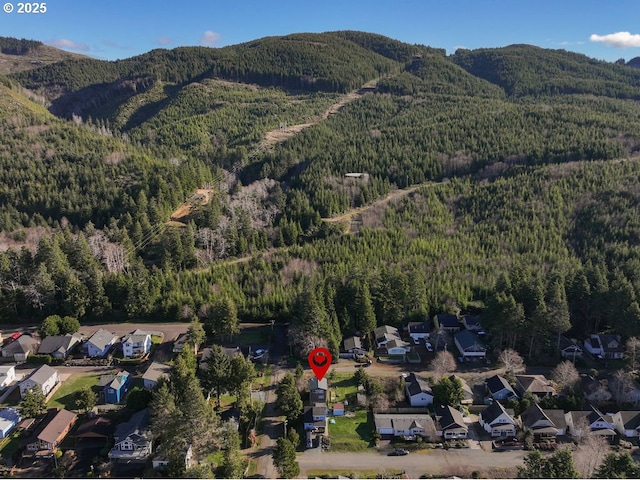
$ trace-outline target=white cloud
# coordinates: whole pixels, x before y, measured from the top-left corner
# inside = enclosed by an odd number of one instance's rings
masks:
[[[45,43],[51,46],[58,48],[84,52],[89,51],[89,47],[87,44],[75,42],[71,40],[67,39],[58,39],[54,40],[51,40]]]
[[[220,40],[221,36],[221,35],[215,32],[209,30],[204,32],[200,39],[200,44],[208,46],[212,46],[213,45]]]
[[[611,34],[603,35],[592,34],[589,41],[603,43],[609,46],[617,48],[640,47],[640,34],[632,34],[629,32],[619,32]]]
[[[167,45],[171,43],[172,43],[172,41],[170,37],[166,36],[162,36],[155,42],[161,45]]]

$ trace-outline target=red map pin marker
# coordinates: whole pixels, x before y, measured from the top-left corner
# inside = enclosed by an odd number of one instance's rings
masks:
[[[327,349],[323,348],[315,348],[309,353],[308,357],[308,361],[311,368],[316,376],[318,380],[322,380],[329,368],[332,362],[332,357],[330,353]]]

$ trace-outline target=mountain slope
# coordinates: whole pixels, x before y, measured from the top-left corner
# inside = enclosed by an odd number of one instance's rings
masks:
[[[512,45],[504,48],[471,50],[459,49],[453,56],[453,61],[472,74],[485,79],[503,88],[508,95],[516,97],[530,95],[587,94],[617,98],[640,99],[640,71],[625,66],[592,59],[583,55],[562,50],[543,49],[529,45]]]
[[[9,74],[29,70],[68,59],[81,58],[82,55],[67,52],[43,44],[37,41],[7,37],[0,37],[0,74]]]

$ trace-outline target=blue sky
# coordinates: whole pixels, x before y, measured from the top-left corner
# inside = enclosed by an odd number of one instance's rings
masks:
[[[546,48],[563,48],[604,60],[629,59],[640,55],[640,0],[367,0],[321,0],[314,2],[303,0],[199,0],[48,0],[45,14],[0,13],[0,35],[34,39],[68,50],[105,59],[127,58],[153,49],[192,45],[205,45],[217,47],[239,43],[262,37],[300,32],[318,32],[349,29],[378,33],[410,43],[418,43],[446,49],[451,54],[458,48],[498,47],[516,43],[527,43]],[[17,9],[17,0],[0,0],[0,3],[12,2]]]

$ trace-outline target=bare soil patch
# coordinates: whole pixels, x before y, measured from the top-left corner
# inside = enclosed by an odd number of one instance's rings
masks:
[[[203,189],[197,189],[195,193],[184,203],[177,208],[171,215],[171,220],[178,220],[187,217],[196,207],[207,205],[211,200],[213,193],[213,189],[201,188]]]

